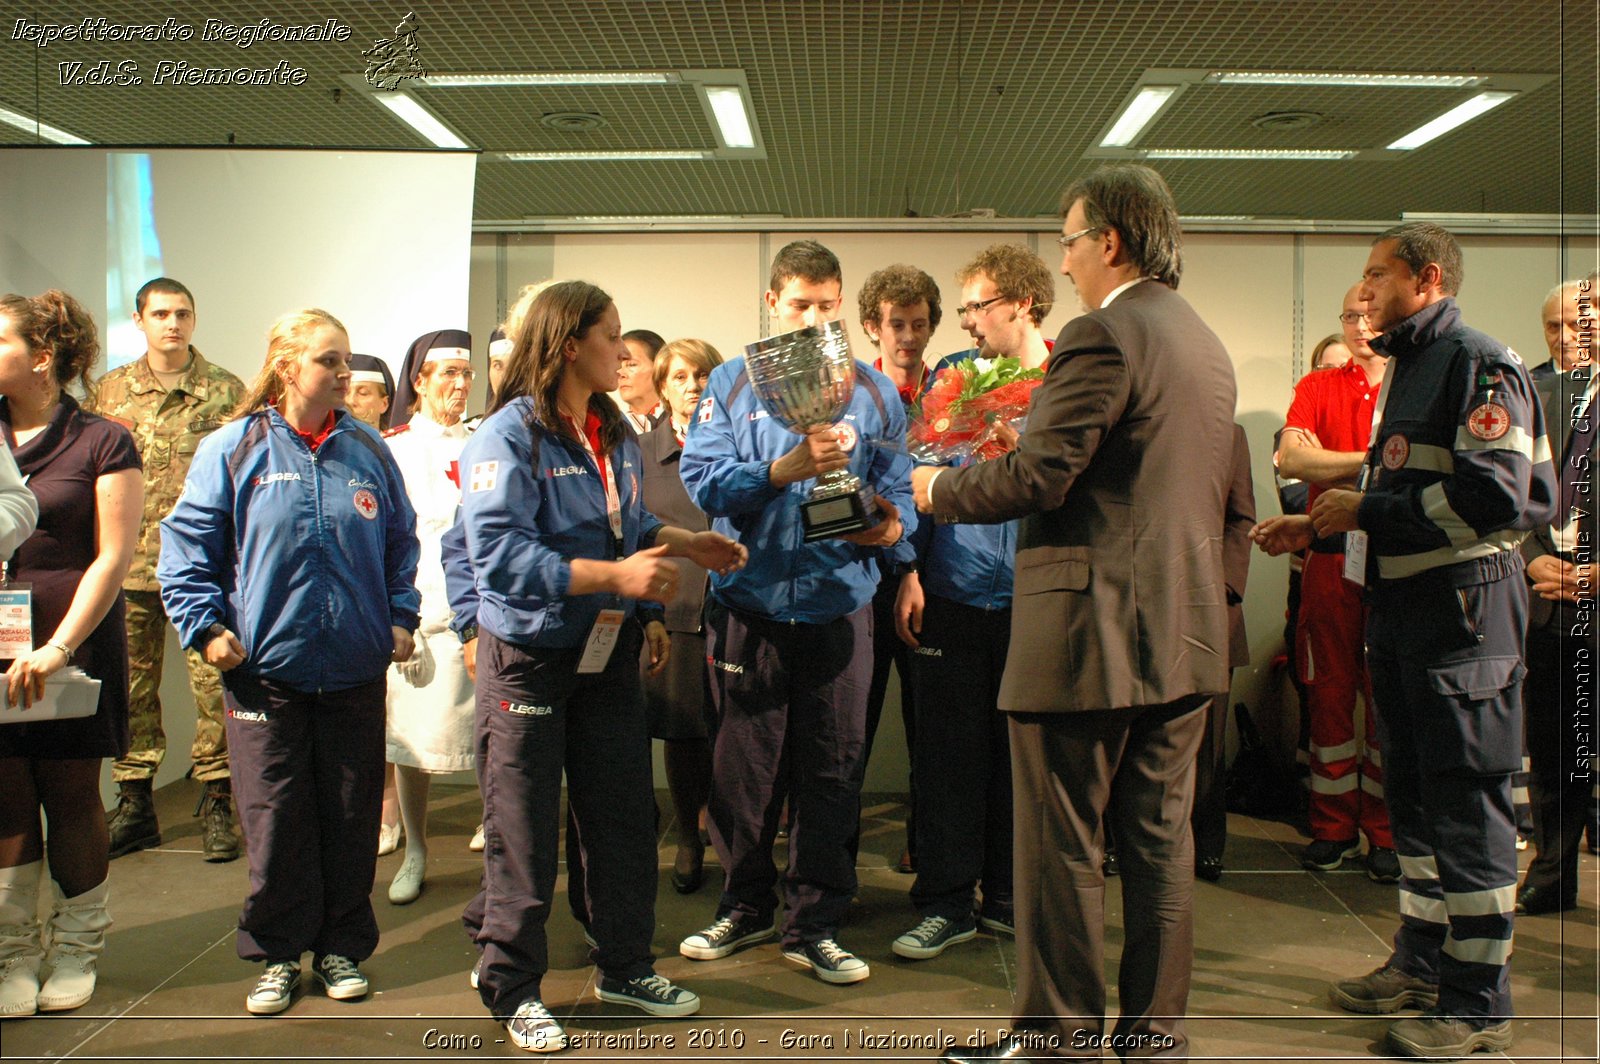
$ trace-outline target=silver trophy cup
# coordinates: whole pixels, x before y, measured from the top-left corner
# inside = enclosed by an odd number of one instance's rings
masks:
[[[749,381],[767,413],[789,430],[802,435],[815,428],[834,425],[848,407],[856,381],[856,363],[849,349],[845,326],[839,322],[830,322],[767,338],[744,348]],[[882,520],[873,489],[845,468],[822,474],[801,509],[806,542],[872,528]]]

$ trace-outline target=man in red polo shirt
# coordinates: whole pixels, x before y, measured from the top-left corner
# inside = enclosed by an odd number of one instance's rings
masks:
[[[1302,855],[1304,867],[1330,871],[1361,852],[1360,832],[1368,835],[1367,872],[1376,882],[1397,882],[1399,867],[1385,807],[1373,704],[1364,656],[1364,615],[1361,584],[1345,579],[1344,535],[1315,541],[1305,561],[1298,632],[1300,666],[1309,701],[1311,782],[1310,811],[1311,842]],[[1367,449],[1387,359],[1368,346],[1373,336],[1356,285],[1345,295],[1340,320],[1351,361],[1339,368],[1311,373],[1297,385],[1279,451],[1280,473],[1310,483],[1310,504],[1327,488],[1354,485]],[[1366,695],[1365,741],[1355,735],[1354,711],[1357,692]]]

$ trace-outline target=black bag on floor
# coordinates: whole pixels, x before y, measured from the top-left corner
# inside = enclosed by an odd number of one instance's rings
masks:
[[[1228,771],[1225,794],[1228,811],[1250,815],[1271,817],[1293,812],[1298,806],[1300,788],[1290,765],[1282,764],[1262,738],[1246,706],[1240,702],[1234,706],[1239,739],[1238,751]]]

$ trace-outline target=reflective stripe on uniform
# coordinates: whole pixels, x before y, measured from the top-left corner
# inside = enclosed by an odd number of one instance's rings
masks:
[[[1507,530],[1495,533],[1464,547],[1447,546],[1420,553],[1378,557],[1379,577],[1387,580],[1406,578],[1431,569],[1518,549],[1526,536],[1526,532]]]
[[[1417,881],[1438,880],[1438,869],[1435,857],[1431,855],[1416,857],[1397,854],[1402,874],[1404,878]]]
[[[1484,440],[1475,436],[1465,427],[1459,427],[1454,445],[1456,451],[1481,451],[1498,450],[1511,451],[1522,455],[1533,462],[1551,461],[1551,453],[1547,438],[1543,435],[1535,437],[1522,427],[1513,425],[1499,438],[1492,440]]]
[[[1401,468],[1448,474],[1454,471],[1454,456],[1450,450],[1439,446],[1424,444],[1410,443],[1407,459]]]
[[[1444,899],[1432,898],[1403,889],[1399,893],[1399,915],[1434,924],[1445,925],[1448,921],[1448,913]]]
[[[1444,489],[1444,482],[1438,482],[1424,487],[1419,494],[1419,499],[1424,515],[1438,527],[1449,539],[1453,546],[1460,547],[1473,543],[1479,538],[1476,530],[1457,514],[1450,504]]]
[[[1366,793],[1381,799],[1384,797],[1384,790],[1382,782],[1366,775],[1362,775],[1360,783],[1361,790]]]
[[[1313,773],[1311,777],[1311,790],[1315,793],[1333,795],[1348,793],[1354,791],[1358,785],[1358,776],[1352,773],[1336,779],[1323,776]]]
[[[1347,742],[1332,746],[1320,746],[1313,742],[1310,745],[1312,760],[1325,764],[1331,762],[1347,760],[1355,757],[1358,751],[1358,741],[1353,739]]]
[[[1452,916],[1480,916],[1510,914],[1515,906],[1515,884],[1509,884],[1499,887],[1477,891],[1455,893],[1445,892],[1445,905]]]
[[[1447,934],[1441,951],[1461,962],[1500,966],[1506,964],[1512,954],[1512,942],[1511,938],[1503,939],[1475,938],[1459,940]]]

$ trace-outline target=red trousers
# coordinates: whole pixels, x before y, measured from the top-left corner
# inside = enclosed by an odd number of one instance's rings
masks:
[[[1310,825],[1314,840],[1347,840],[1365,832],[1373,846],[1393,847],[1383,789],[1380,752],[1364,646],[1365,612],[1360,588],[1343,578],[1344,555],[1312,552],[1304,565],[1298,632],[1301,679],[1306,688],[1310,726]],[[1365,734],[1359,741],[1355,733],[1354,711],[1358,692],[1366,696]]]

